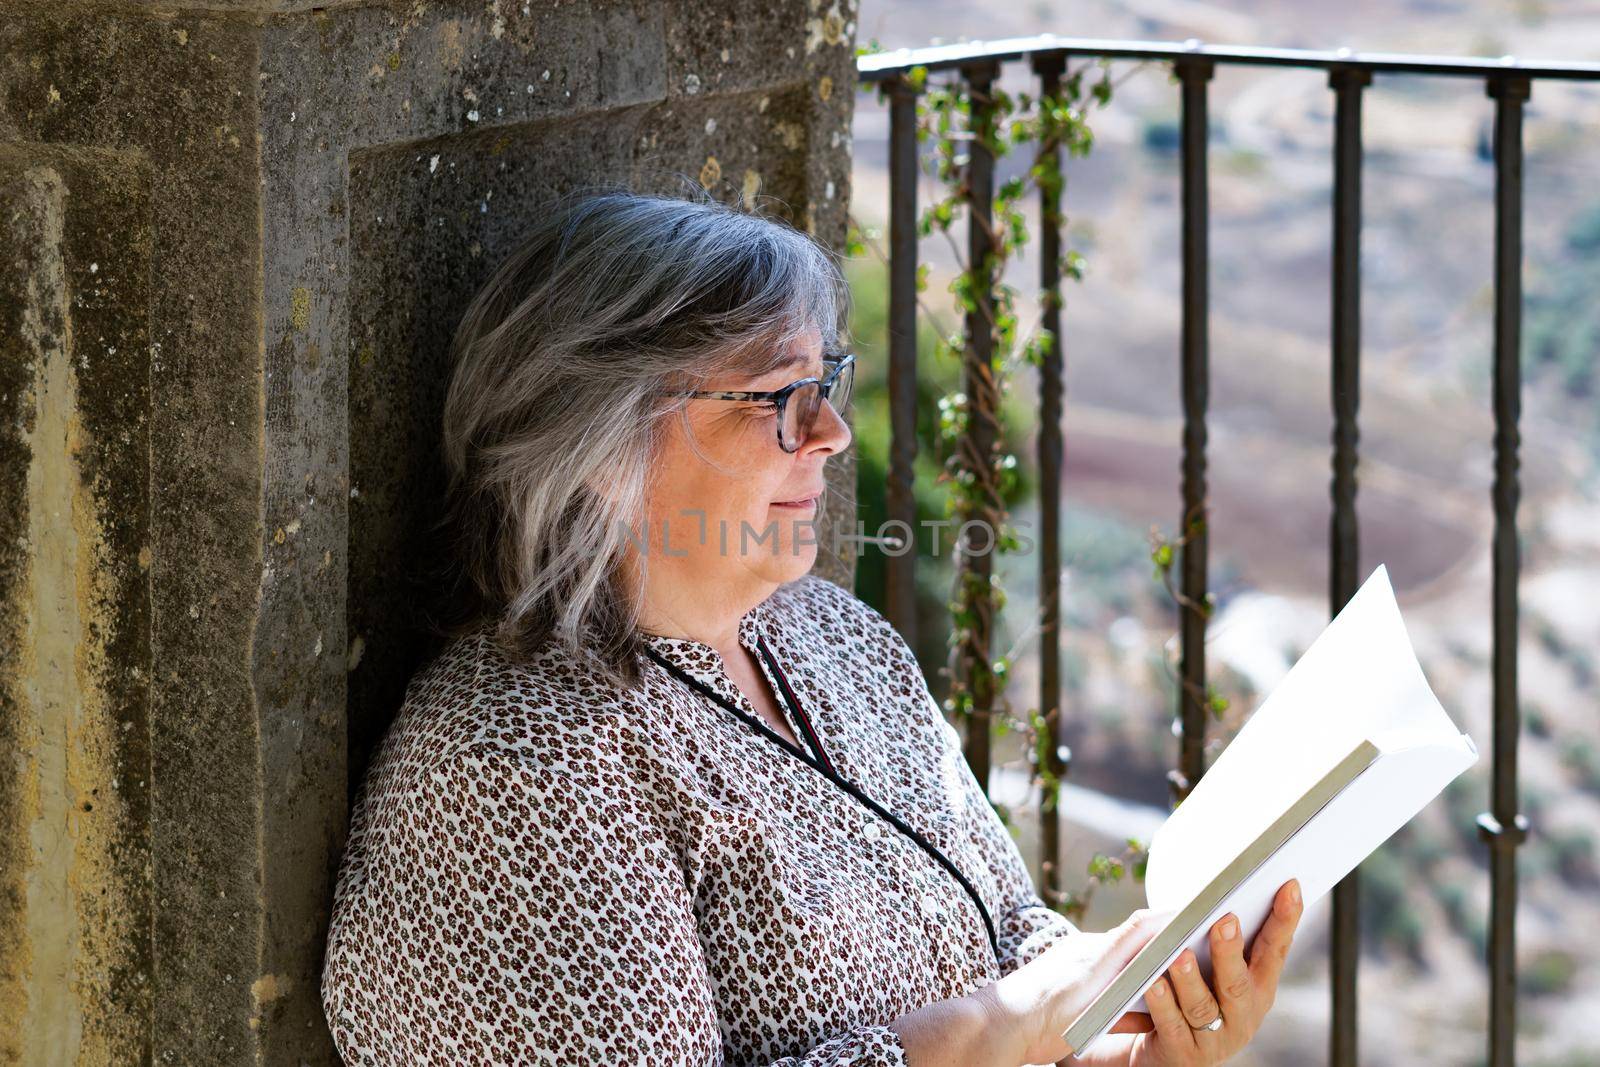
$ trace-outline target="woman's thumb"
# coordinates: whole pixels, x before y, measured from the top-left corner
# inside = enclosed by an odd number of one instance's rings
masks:
[[[1175,912],[1156,912],[1149,909],[1137,909],[1112,931],[1114,935],[1103,961],[1119,969],[1135,956],[1140,949],[1164,927]]]

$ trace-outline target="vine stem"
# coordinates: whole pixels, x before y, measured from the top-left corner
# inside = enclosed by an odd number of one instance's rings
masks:
[[[938,481],[955,483],[953,503],[960,515],[990,518],[994,546],[1006,517],[1003,482],[1016,457],[1008,455],[1002,429],[1004,384],[1024,358],[1034,364],[1047,307],[1063,304],[1058,290],[1044,291],[1026,329],[1019,329],[1016,311],[1018,290],[1004,281],[1007,268],[1028,238],[1020,206],[1048,174],[1054,183],[1065,181],[1059,162],[1062,146],[1079,155],[1090,149],[1086,118],[1091,106],[1105,107],[1116,90],[1154,61],[1144,60],[1114,80],[1104,60],[1088,60],[1066,75],[1067,84],[1060,96],[1022,94],[1020,109],[1014,95],[992,86],[980,91],[955,79],[940,85],[935,103],[918,107],[919,119],[937,113],[939,145],[933,159],[938,178],[950,192],[919,220],[924,233],[935,222],[949,244],[958,272],[952,286],[969,318],[963,329],[987,330],[998,356],[968,364],[971,349],[962,353],[972,395],[956,394],[940,402],[956,408],[941,437],[957,434],[956,447],[945,460]],[[990,581],[974,590],[966,572],[959,577],[951,661],[942,671],[952,679],[956,708],[985,729],[992,715],[1018,722],[1003,687],[993,685],[1000,664],[1008,665],[1037,637],[1043,622],[1036,617],[998,662],[972,646],[975,633],[988,624],[1001,596]],[[970,180],[971,153],[959,146],[982,144],[998,159],[1028,132],[1036,133],[1033,156],[1021,181],[1007,183],[990,205],[989,219],[975,211]],[[1082,916],[1103,871],[1118,879],[1135,847],[1114,858],[1097,855],[1090,867],[1090,882],[1083,894],[1053,891],[1055,865],[1047,860],[1046,890],[1052,907]],[[981,264],[967,262],[950,227],[958,209],[969,227],[980,226],[988,252]],[[1045,714],[1031,709],[1024,727],[1035,752],[1041,736],[1051,737],[1062,710],[1058,705]],[[988,418],[993,431],[990,455],[976,455],[970,438],[974,418]],[[940,333],[940,346],[954,349],[952,334],[928,305],[918,284],[916,306]],[[1092,103],[1081,107],[1083,73],[1097,62],[1108,72],[1091,90]],[[889,266],[889,256],[852,214],[850,221],[880,261]],[[974,692],[987,695],[997,705],[980,712],[970,706]],[[1046,205],[1047,223],[1060,227],[1065,214]],[[1040,784],[1043,767],[1035,766],[1028,785]],[[1169,585],[1169,593],[1183,606],[1195,607]],[[1079,268],[1068,265],[1067,276],[1079,277]],[[926,81],[925,70],[915,80],[920,89]]]

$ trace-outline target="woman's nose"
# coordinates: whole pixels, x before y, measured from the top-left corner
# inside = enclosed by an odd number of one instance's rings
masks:
[[[825,450],[831,452],[839,452],[848,447],[853,438],[852,432],[840,413],[834,408],[831,402],[824,401],[819,407],[814,424],[803,447],[805,451]]]

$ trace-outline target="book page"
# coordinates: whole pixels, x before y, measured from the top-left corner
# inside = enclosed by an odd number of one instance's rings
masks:
[[[1478,753],[1468,734],[1458,733],[1443,744],[1425,744],[1384,751],[1383,755],[1247,877],[1208,916],[1184,945],[1194,951],[1201,976],[1209,983],[1211,975],[1209,927],[1230,911],[1237,916],[1248,947],[1250,938],[1266,919],[1279,887],[1291,878],[1299,879],[1305,903],[1315,902],[1426,805],[1453,779],[1477,761]],[[1124,1010],[1148,1012],[1143,996],[1147,982],[1138,999]]]
[[[1437,743],[1460,749],[1462,736],[1427,684],[1404,627],[1385,566],[1379,565],[1280,682],[1153,837],[1144,883],[1150,908],[1158,911],[1181,908],[1300,795],[1362,739],[1370,739],[1386,750]]]
[[[1406,633],[1385,567],[1380,564],[1296,663],[1152,839],[1145,883],[1150,910],[1178,913],[1356,745],[1369,740],[1383,754],[1274,855],[1247,876],[1186,940],[1209,982],[1209,926],[1230,910],[1238,915],[1247,945],[1266,917],[1278,887],[1290,878],[1299,879],[1306,905],[1316,901],[1480,757],[1470,737],[1458,730],[1428,686]],[[1154,974],[1124,1011],[1148,1011],[1143,996]]]

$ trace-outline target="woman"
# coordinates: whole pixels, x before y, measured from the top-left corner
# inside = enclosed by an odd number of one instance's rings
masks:
[[[611,193],[564,202],[489,281],[459,326],[444,417],[452,565],[448,643],[415,677],[359,793],[337,888],[321,994],[338,1049],[349,1063],[1022,1065],[1067,1057],[1062,1031],[1156,928],[1143,910],[1109,933],[1083,933],[1036,897],[1022,858],[968,769],[907,645],[881,615],[836,585],[811,575],[826,462],[851,443],[843,418],[854,361],[837,345],[845,293],[833,261],[803,233],[718,204]],[[1249,1041],[1271,1001],[1301,908],[1285,891],[1247,958],[1223,920],[1211,934],[1218,991],[1179,964],[1149,992],[1150,1015],[1129,1015],[1078,1064],[1214,1065]]]

